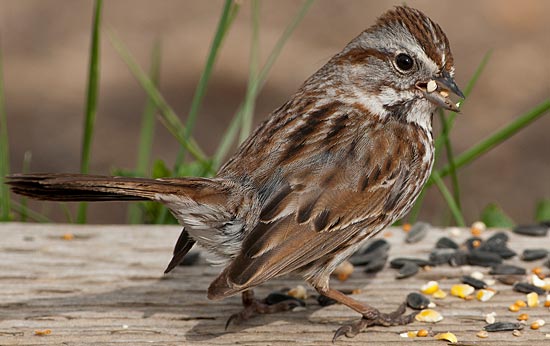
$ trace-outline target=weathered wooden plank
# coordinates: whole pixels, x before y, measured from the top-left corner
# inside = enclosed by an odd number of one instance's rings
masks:
[[[222,301],[208,301],[205,296],[206,288],[221,268],[208,266],[203,259],[199,265],[177,268],[172,275],[163,276],[162,272],[169,260],[173,244],[181,228],[168,226],[92,226],[25,224],[11,223],[0,226],[0,345],[235,345],[286,345],[290,344],[313,345],[328,345],[338,324],[359,317],[352,311],[340,305],[320,308],[313,298],[308,299],[308,306],[303,310],[258,317],[239,326],[231,326],[228,332],[223,331],[225,322],[230,315],[240,310],[240,297],[232,297]],[[406,345],[414,341],[399,337],[399,332],[424,328],[436,331],[453,331],[465,344],[496,345],[515,344],[548,345],[550,340],[545,334],[550,333],[548,324],[538,331],[524,330],[522,337],[516,338],[509,333],[494,333],[487,339],[477,339],[474,334],[484,326],[483,315],[495,310],[499,320],[514,321],[516,314],[507,311],[507,306],[522,296],[503,284],[495,284],[498,293],[490,302],[465,301],[452,297],[437,301],[437,309],[446,317],[441,323],[429,325],[416,322],[406,327],[372,328],[353,339],[341,339],[338,344]],[[334,287],[351,289],[362,288],[363,292],[356,297],[387,312],[401,303],[409,292],[418,290],[422,283],[435,278],[447,292],[461,275],[470,273],[474,268],[441,266],[404,280],[395,280],[395,270],[387,269],[372,278],[357,270],[346,283],[334,282]],[[390,257],[405,256],[426,257],[444,231],[432,230],[426,240],[414,245],[404,244],[402,230],[392,229]],[[518,252],[526,247],[550,247],[548,238],[529,238],[511,234],[511,246]],[[257,296],[263,296],[274,290],[304,284],[299,278],[285,278],[272,281],[257,289]],[[550,321],[550,312],[546,307],[529,308],[530,320],[541,318]],[[423,345],[442,345],[441,341],[426,338],[413,340]],[[35,336],[34,330],[52,329],[49,336]],[[540,261],[527,264],[514,259],[510,261],[530,268],[540,265]],[[74,234],[74,240],[62,240],[65,233]],[[463,232],[462,240],[468,236],[469,232]],[[475,267],[484,273],[489,269]]]

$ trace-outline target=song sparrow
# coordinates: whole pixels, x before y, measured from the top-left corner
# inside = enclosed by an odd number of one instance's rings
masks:
[[[165,272],[172,270],[196,243],[226,262],[226,267],[207,289],[209,299],[219,299],[243,292],[244,311],[231,317],[242,321],[253,314],[284,310],[293,306],[293,302],[284,302],[270,307],[253,297],[251,289],[267,280],[289,273],[298,273],[320,293],[352,308],[364,316],[359,322],[340,327],[333,338],[345,335],[351,337],[369,325],[389,325],[409,323],[415,315],[403,316],[405,305],[392,314],[384,314],[329,287],[329,277],[332,271],[370,238],[407,213],[429,176],[433,162],[432,114],[437,107],[458,111],[457,107],[449,98],[449,92],[464,97],[453,79],[453,59],[447,38],[440,27],[420,11],[401,5],[382,15],[374,25],[360,34],[318,71],[312,75],[286,103],[271,114],[240,147],[237,153],[222,167],[214,178],[192,178],[148,179],[61,174],[11,175],[8,180],[14,192],[40,199],[68,201],[151,200],[160,202],[167,206],[184,227],[175,247],[173,258]]]

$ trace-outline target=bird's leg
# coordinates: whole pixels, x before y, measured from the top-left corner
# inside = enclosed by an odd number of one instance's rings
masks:
[[[362,319],[357,322],[344,325],[337,330],[333,338],[333,342],[338,338],[343,335],[350,338],[353,337],[368,327],[373,326],[383,326],[404,325],[412,322],[417,313],[416,311],[408,315],[404,315],[406,308],[406,303],[401,304],[396,311],[387,314],[379,312],[378,310],[368,305],[361,303],[354,299],[349,297],[337,290],[329,288],[316,288],[319,293],[335,300],[353,309],[362,315]]]
[[[270,305],[265,299],[255,299],[253,290],[251,289],[242,292],[242,302],[244,307],[243,310],[238,313],[234,314],[227,320],[225,328],[227,329],[232,322],[238,324],[249,319],[255,315],[262,314],[269,314],[279,312],[288,311],[302,304],[299,300],[291,297],[287,300],[284,300]]]

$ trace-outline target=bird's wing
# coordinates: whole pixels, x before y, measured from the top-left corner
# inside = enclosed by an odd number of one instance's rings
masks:
[[[416,138],[396,138],[397,134],[404,136],[417,136],[402,125],[396,122],[374,127],[355,140],[350,136],[348,145],[340,146],[338,151],[332,151],[322,144],[305,146],[308,151],[306,157],[324,157],[324,160],[314,159],[299,163],[303,166],[286,170],[290,174],[282,178],[283,183],[264,205],[258,223],[244,239],[241,252],[210,286],[209,297],[213,299],[229,296],[262,283],[274,277],[295,271],[322,258],[344,249],[358,241],[358,237],[366,237],[374,230],[385,226],[395,218],[395,210],[407,208],[414,192],[409,185],[418,179],[423,170],[430,170],[423,161],[425,149]]]

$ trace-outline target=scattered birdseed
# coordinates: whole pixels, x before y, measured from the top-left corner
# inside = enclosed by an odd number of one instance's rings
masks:
[[[450,248],[437,248],[431,252],[429,256],[429,261],[434,265],[439,265],[447,263],[449,263],[451,259],[456,254],[457,250]]]
[[[514,304],[513,304],[509,306],[508,309],[509,311],[513,312],[517,312],[521,309],[520,308],[518,305]]]
[[[307,291],[305,287],[301,285],[299,285],[294,288],[288,291],[288,295],[295,298],[304,300],[308,298]]]
[[[491,324],[496,322],[496,312],[492,312],[488,314],[487,313],[485,320],[488,324]]]
[[[514,291],[522,293],[529,293],[534,292],[541,295],[545,294],[545,290],[539,287],[523,282],[519,282],[514,284],[513,289]]]
[[[422,240],[427,235],[428,231],[431,227],[431,225],[427,223],[423,222],[417,222],[412,226],[405,239],[406,243],[416,243]]]
[[[319,304],[319,305],[324,307],[327,306],[332,305],[337,303],[337,301],[333,299],[323,295],[319,295],[318,297],[317,295],[317,301]]]
[[[483,330],[479,331],[476,335],[477,337],[482,338],[487,338],[489,335],[487,331]]]
[[[439,333],[434,336],[435,339],[440,340],[444,340],[448,341],[452,343],[457,343],[458,341],[456,335],[450,332],[445,332],[447,333]]]
[[[64,235],[63,233],[62,239],[65,240],[73,240],[75,238],[74,234],[70,233],[65,233]]]
[[[523,325],[519,323],[507,322],[494,322],[496,323],[489,324],[484,327],[484,331],[485,330],[489,332],[510,331],[523,329]]]
[[[396,279],[402,279],[407,278],[413,276],[419,272],[420,268],[416,263],[412,262],[406,262],[399,270],[398,274],[396,275]]]
[[[435,247],[439,249],[457,249],[460,247],[459,246],[456,242],[451,239],[447,237],[442,237],[436,242]]]
[[[460,237],[462,232],[462,230],[460,228],[456,227],[450,227],[448,233],[449,231],[449,235],[455,238]]]
[[[534,322],[536,322],[540,325],[538,326],[542,326],[541,327],[545,325],[545,320],[539,319]]]
[[[43,330],[36,330],[35,329],[34,334],[40,336],[50,335],[52,332],[52,330],[50,329],[45,329]]]
[[[402,230],[405,232],[409,232],[411,230],[412,226],[410,223],[404,223],[402,226]]]
[[[538,276],[534,274],[533,274],[530,279],[532,280],[530,280],[533,285],[542,289],[545,291],[550,291],[550,278],[546,278],[542,279]]]
[[[527,303],[525,301],[521,300],[516,300],[514,303],[514,305],[516,305],[521,308],[526,307],[527,305]]]
[[[476,279],[471,276],[464,276],[460,279],[463,284],[467,284],[475,288],[476,289],[483,289],[488,287],[488,286],[484,281]]]
[[[493,286],[496,282],[496,280],[492,279],[486,279],[485,282],[488,286]]]
[[[434,292],[432,296],[437,299],[444,299],[447,295],[448,294],[444,291],[440,289],[439,289],[435,292]]]
[[[438,312],[436,310],[430,309],[424,309],[415,316],[415,319],[420,322],[436,323],[442,320],[443,320],[443,316]]]
[[[455,251],[455,252],[449,259],[449,264],[454,267],[462,266],[468,263],[468,253],[465,251],[458,250],[460,251]]]
[[[475,291],[474,287],[471,286],[466,284],[458,284],[452,286],[450,292],[451,295],[454,296],[461,298],[464,298],[470,295]]]
[[[421,292],[425,294],[429,294],[430,295],[436,292],[439,288],[439,286],[438,282],[434,281],[430,281],[420,287]]]
[[[540,323],[539,325],[538,321],[534,321],[536,322],[531,323],[530,328],[534,330],[538,330],[540,327]]]
[[[424,337],[428,336],[429,333],[428,330],[424,329],[420,329],[416,334],[417,337]]]
[[[524,261],[533,261],[537,260],[542,259],[548,256],[548,251],[545,249],[525,249],[522,254],[521,259]]]
[[[480,289],[476,294],[477,301],[478,300],[482,302],[485,302],[489,300],[494,296],[496,292],[493,290],[484,289]]]
[[[480,250],[478,249],[474,249],[469,252],[467,258],[469,265],[475,265],[485,267],[492,267],[498,265],[502,263],[502,258],[497,254],[492,252]]]
[[[548,231],[549,227],[548,227],[544,225],[520,225],[515,227],[512,231],[515,233],[523,235],[532,236],[542,237],[546,236]]]
[[[124,324],[123,326],[122,324],[122,329],[127,329],[130,327],[128,325]]]
[[[353,273],[354,267],[349,261],[344,261],[336,267],[336,268],[333,272],[334,276],[335,274],[337,278],[340,281],[346,281],[351,275]]]
[[[405,338],[415,338],[417,335],[418,331],[406,331],[408,332],[399,333],[400,337]]]
[[[399,257],[390,261],[390,267],[395,269],[399,269],[400,268],[408,262],[413,262],[417,264],[417,265],[421,267],[425,267],[431,265],[432,265],[432,263],[426,260],[417,258],[411,258]]]
[[[526,295],[527,297],[527,306],[530,307],[537,307],[539,304],[539,295],[535,292],[531,292]]]
[[[520,267],[511,265],[504,264],[500,264],[500,265],[493,266],[489,273],[491,275],[524,275],[527,273],[526,272],[525,268]]]
[[[484,274],[479,271],[475,271],[470,274],[471,277],[477,280],[483,280],[484,276]]]
[[[430,303],[430,300],[426,297],[425,296],[415,292],[413,292],[408,294],[406,299],[407,305],[411,308],[415,310],[421,310],[427,308]]]
[[[297,306],[301,306],[305,307],[305,302],[302,300],[280,292],[271,292],[264,300],[267,305],[272,305],[285,301],[291,301],[295,302]]]
[[[524,313],[520,314],[517,318],[517,320],[521,321],[525,321],[528,320],[529,316],[528,314]]]
[[[437,84],[434,80],[430,80],[427,84],[427,88],[426,89],[428,93],[430,93],[436,90],[437,90]]]
[[[517,330],[513,330],[512,333],[513,336],[518,337],[522,335],[521,331]]]
[[[537,275],[538,276],[542,279],[544,276],[543,271],[542,273],[542,268],[540,267],[534,267],[531,271],[532,273]]]

